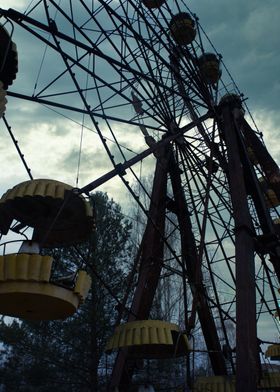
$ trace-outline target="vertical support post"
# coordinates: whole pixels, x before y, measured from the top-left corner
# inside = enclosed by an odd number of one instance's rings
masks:
[[[228,158],[228,166],[230,189],[235,225],[235,241],[236,253],[235,257],[236,269],[236,319],[237,323],[236,328],[236,392],[255,392],[257,389],[257,372],[258,356],[257,345],[256,312],[255,275],[254,254],[254,245],[253,238],[252,223],[248,205],[244,177],[244,173],[241,161],[239,138],[240,132],[234,119],[234,110],[228,105],[224,105],[221,109],[225,140],[227,148]]]
[[[157,154],[157,161],[149,211],[149,217],[143,237],[141,246],[140,267],[138,281],[133,298],[128,321],[141,320],[148,318],[158,283],[162,266],[164,254],[164,243],[163,238],[165,226],[165,213],[166,203],[167,181],[168,166],[169,146],[160,149],[159,156]],[[134,368],[133,364],[129,363],[129,349],[120,349],[117,356],[112,373],[110,385],[110,390],[117,388],[120,392],[124,392],[130,390],[130,384]]]

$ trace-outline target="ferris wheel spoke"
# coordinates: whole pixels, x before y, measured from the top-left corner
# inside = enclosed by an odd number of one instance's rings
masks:
[[[14,21],[19,24],[28,31],[58,52],[62,52],[53,44],[46,39],[26,24],[22,23],[24,21],[39,28],[40,30],[48,32],[53,34],[53,37],[57,37],[62,39],[86,51],[87,53],[95,55],[102,58],[117,69],[123,69],[129,72],[133,75],[137,75],[141,78],[151,82],[153,79],[146,74],[123,64],[111,57],[104,54],[97,48],[94,49],[94,44],[92,41],[89,43],[93,45],[93,47],[87,45],[80,41],[78,41],[58,31],[53,31],[51,27],[42,23],[36,21],[11,9],[9,11],[1,10],[5,16],[10,17],[15,19]],[[76,63],[78,67],[87,72],[91,73],[87,68],[80,64],[70,55],[63,52],[63,55],[69,59],[72,63]],[[81,31],[80,31],[82,35],[86,35]],[[99,79],[98,75],[94,76]],[[102,83],[105,81],[101,79]],[[113,90],[118,91],[117,88]],[[128,98],[124,96],[124,98]]]
[[[136,38],[143,44],[146,49],[147,50],[151,52],[154,56],[160,60],[163,65],[167,67],[167,70],[169,67],[169,63],[156,51],[155,50],[152,44],[150,44],[147,40],[143,40],[143,39],[138,32],[134,29],[133,30],[133,26],[126,21],[121,18],[116,11],[111,9],[106,3],[105,1],[101,0],[100,2],[102,3],[107,12],[110,16],[112,18],[114,17],[113,16],[122,23],[126,25],[127,27]],[[160,37],[158,33],[154,30],[152,26],[150,26],[150,28],[152,32],[155,37],[160,40]],[[142,14],[140,10],[138,10],[138,15],[145,20],[145,16]],[[135,9],[137,9],[134,3],[132,2],[131,1],[131,6]],[[167,91],[169,90],[169,86],[163,86]],[[165,49],[169,50],[168,46],[164,43]],[[190,84],[188,88],[192,88],[192,84]],[[199,91],[195,91],[195,93],[199,95]]]
[[[234,271],[233,272],[234,266],[230,262],[226,251],[223,245],[223,241],[226,239],[232,240],[232,234],[229,230],[228,223],[224,221],[221,213],[216,207],[217,203],[213,201],[212,197],[210,195],[209,199],[214,208],[214,211],[218,214],[216,223],[212,216],[208,211],[207,213],[208,225],[217,239],[217,243],[216,252],[218,251],[222,253],[223,257],[221,260],[223,265],[225,265],[234,284],[235,284]],[[209,245],[204,244],[204,252],[208,266],[208,270],[212,271],[211,270],[211,265],[213,265],[213,260],[217,259],[214,252],[212,260],[210,260],[209,255]],[[201,229],[200,219],[196,212],[198,207],[194,207],[193,210],[195,212],[198,228],[199,226],[199,234],[198,232],[199,239],[202,232],[202,227]],[[199,193],[200,193],[200,186],[204,186],[203,180],[199,187],[197,181],[194,176],[194,182]],[[224,235],[222,236],[217,233],[221,230],[216,229],[218,225],[224,228]],[[185,168],[184,171],[187,172],[189,171],[192,172],[192,168]],[[193,191],[189,184],[189,194],[192,194]],[[184,164],[188,162],[188,158],[184,159]],[[213,248],[213,242],[210,247]],[[220,192],[216,194],[219,196]],[[193,199],[193,204],[195,203]],[[234,246],[234,244],[231,245]]]
[[[9,96],[25,100],[34,102],[39,103],[48,107],[56,107],[65,110],[84,114],[88,114],[88,110],[87,109],[83,109],[79,107],[75,107],[68,105],[59,103],[52,101],[39,98],[30,96],[28,95],[16,93],[17,92],[8,91],[7,94]],[[106,114],[106,118],[115,122],[118,122],[128,124],[135,126],[139,126],[139,123],[131,120],[127,120],[119,117],[109,116],[111,115]],[[145,127],[158,132],[159,128],[158,127],[147,124],[144,124]],[[95,112],[94,115],[95,117],[103,119],[105,115],[98,113]]]
[[[169,109],[165,104],[165,99],[160,99],[161,93],[160,89],[157,87],[157,83],[152,86],[148,83],[149,91],[142,82],[142,78],[135,81],[142,87],[145,95],[152,101],[150,102],[155,101],[154,96],[158,97],[154,93],[154,89],[157,89],[158,95],[159,93],[159,98],[156,99],[156,103],[157,103],[156,107],[159,108],[157,114],[164,118],[164,113]],[[153,76],[153,70],[151,66],[150,62],[147,58],[145,51],[142,50],[142,42],[139,46],[140,52],[148,70],[149,74]],[[125,39],[123,39],[124,45],[132,58],[134,54],[132,52]],[[139,95],[143,102],[147,103],[145,96],[140,94],[139,90],[137,90],[137,94]],[[118,27],[113,18],[112,15],[110,15],[112,22],[118,30],[121,35],[120,27]],[[142,69],[136,57],[134,57],[134,61],[140,71]],[[117,53],[120,55],[120,53],[114,44],[112,42],[112,45]],[[126,65],[125,59],[123,59],[123,60]],[[163,84],[163,81],[160,82]]]
[[[231,232],[227,222],[225,222],[220,211],[219,210],[217,204],[210,194],[209,199],[211,202],[211,208],[216,212],[217,216],[217,222],[228,234],[232,238]],[[199,196],[199,200],[203,200],[205,196],[201,193],[206,191],[204,180],[207,176],[205,172],[205,174],[202,178],[199,176],[193,176],[192,181]],[[181,160],[184,173],[192,173],[194,166],[188,163],[192,161],[192,155],[187,155],[183,152]],[[192,201],[192,205],[194,206],[194,210],[197,211],[196,202],[193,195],[193,191],[188,178],[185,174],[187,189],[188,187],[188,194]],[[223,197],[222,193],[218,189],[214,187],[212,190],[214,191],[214,195],[218,197],[218,200],[222,202],[226,210],[229,208],[228,203]],[[211,217],[209,214],[208,218],[211,219]],[[197,217],[197,221],[199,224],[199,220]]]

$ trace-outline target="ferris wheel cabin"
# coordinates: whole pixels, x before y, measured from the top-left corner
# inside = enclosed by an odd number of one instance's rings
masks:
[[[172,17],[172,18],[169,24],[170,32],[171,35],[175,42],[179,45],[187,45],[191,43],[194,39],[196,35],[195,23],[194,21],[188,13],[182,12],[184,13],[179,13]]]
[[[165,2],[165,0],[143,0],[143,4],[149,9],[153,9],[160,8]]]
[[[0,25],[0,30],[0,80],[3,84],[3,88],[6,90],[13,82],[15,80],[18,69],[18,56],[16,44],[12,41],[10,35],[4,26]]]
[[[217,83],[221,76],[222,72],[220,68],[220,61],[217,55],[212,53],[205,53],[199,57],[198,62],[199,69],[202,76],[205,82],[210,85],[213,85]]]
[[[63,319],[73,314],[86,297],[91,284],[91,279],[85,270],[78,269],[72,270],[70,275],[59,275],[55,269],[52,256],[40,253],[43,249],[73,245],[88,240],[94,228],[93,212],[89,204],[82,196],[75,193],[71,186],[57,181],[45,179],[24,182],[7,191],[0,200],[0,229],[2,234],[7,234],[10,229],[20,234],[27,227],[33,230],[33,235],[31,240],[24,241],[18,253],[4,254],[0,257],[0,313],[11,316],[39,320]],[[12,225],[16,221],[16,226]],[[61,264],[65,263],[64,259]]]

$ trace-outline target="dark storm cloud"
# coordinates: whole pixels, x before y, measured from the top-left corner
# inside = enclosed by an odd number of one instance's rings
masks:
[[[205,29],[217,50],[223,55],[223,59],[241,90],[249,99],[249,105],[254,109],[262,108],[279,111],[280,85],[279,79],[280,65],[280,46],[279,42],[280,30],[280,4],[278,0],[270,0],[266,1],[254,0],[245,1],[237,0],[233,2],[228,0],[224,1],[220,0],[213,2],[203,0],[192,2],[194,10],[200,18],[200,22]]]
[[[232,1],[228,0],[217,0],[213,1],[205,0],[187,2],[194,13],[200,18],[200,22],[212,41],[218,52],[222,54],[225,63],[229,69],[240,89],[249,99],[248,104],[254,111],[263,108],[277,111],[279,107],[278,103],[280,94],[280,83],[278,77],[280,66],[279,39],[280,33],[280,5],[278,0],[268,0],[264,2],[260,0],[249,0],[245,2],[241,0]],[[35,91],[38,92],[43,87],[42,80],[47,70],[50,76],[57,70],[60,61],[53,50],[48,48],[44,58],[45,46],[22,29],[15,30],[15,38],[18,43],[20,58],[20,71],[14,88],[20,87],[23,92],[35,87],[35,81],[38,76],[37,85]],[[66,91],[70,89],[72,84],[67,76],[60,78],[60,91]],[[62,19],[59,25],[62,30],[67,28],[67,23]],[[94,32],[89,32],[90,38],[94,40]],[[28,42],[28,45],[21,46],[22,41]],[[74,95],[72,103],[76,101]],[[38,116],[43,114],[38,112]]]
[[[280,6],[278,0],[268,0],[264,2],[259,0],[237,1],[223,0],[197,0],[188,2],[193,12],[197,14],[203,27],[208,34],[218,52],[222,54],[225,62],[242,92],[249,97],[248,103],[254,115],[256,114],[262,124],[269,115],[269,120],[266,125],[270,128],[267,132],[273,132],[273,138],[277,136],[279,97],[280,84],[278,80],[278,75],[280,67],[280,56],[278,52],[280,31],[279,32]],[[52,79],[59,69],[65,69],[60,57],[50,48],[46,49],[45,45],[23,29],[16,27],[14,36],[19,52],[19,71],[17,79],[11,89],[28,95],[33,91],[37,94]],[[49,124],[48,129],[44,128],[50,137],[67,136],[76,124],[70,122],[56,113],[37,104],[28,104],[24,101],[9,98],[7,115],[17,132],[24,133],[35,132],[34,125],[38,124],[38,132],[36,137],[40,137],[40,123]],[[111,124],[118,134],[118,140],[126,146],[134,150],[139,151],[134,145],[138,146],[132,134],[137,135],[143,138],[138,129],[133,130],[120,124]],[[70,146],[66,149],[67,139],[60,146],[60,155],[65,156],[61,161],[63,170],[68,170],[77,160],[74,149],[69,152]],[[60,78],[59,87],[61,93],[71,90],[74,86],[67,75]],[[98,152],[99,159],[94,166],[99,169],[105,168],[108,159],[103,150]],[[62,95],[61,101],[76,106],[80,100],[77,95],[72,94],[67,102],[67,95]],[[62,113],[72,118],[81,125],[83,115],[65,111]],[[86,171],[90,169],[90,161],[89,152],[85,150],[83,163]],[[117,148],[110,144],[117,162],[123,160]],[[59,28],[63,30],[67,24],[62,20],[57,20]],[[94,32],[89,31],[90,38],[95,39]],[[6,1],[0,1],[0,6],[6,7]],[[127,159],[133,155],[127,150]],[[50,95],[45,99],[57,100]],[[100,119],[100,125],[104,133],[103,123]],[[131,108],[125,109],[131,112],[132,117],[133,113]],[[169,0],[171,8],[175,4]],[[55,87],[47,93],[55,92]],[[81,85],[84,86],[85,80],[81,80]],[[204,45],[208,45],[203,37]],[[77,133],[81,129],[77,125]],[[107,48],[105,41],[103,48]],[[140,142],[140,148],[144,149]],[[89,127],[94,127],[88,123]]]

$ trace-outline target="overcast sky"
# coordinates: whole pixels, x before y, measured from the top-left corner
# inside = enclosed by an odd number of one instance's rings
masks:
[[[259,127],[263,131],[266,142],[276,159],[280,159],[280,150],[278,141],[279,127],[279,107],[280,84],[279,80],[280,60],[279,47],[280,25],[280,4],[278,0],[250,0],[246,1],[214,0],[197,0],[188,2],[189,7],[197,14],[204,29],[208,34],[218,52],[222,54],[225,63],[240,89],[248,99],[247,103]],[[81,126],[70,121],[41,106],[16,99],[9,98],[6,116],[16,136],[35,177],[54,177],[75,184],[81,130]],[[19,52],[19,72],[16,80],[10,90],[25,93],[28,86],[33,86],[38,75],[40,80],[47,77],[47,72],[51,72],[53,64],[47,63],[40,68],[40,63],[44,55],[44,46],[38,46],[25,31],[16,26],[14,36]],[[110,163],[104,154],[104,149],[97,137],[86,130],[84,134],[80,172],[80,187],[111,169]],[[26,175],[12,145],[3,128],[2,137],[0,163],[3,168],[2,186],[11,185],[16,182],[26,179]],[[146,147],[141,133],[133,135],[133,143],[126,130],[118,124],[114,124],[115,128],[119,127],[121,142],[137,153]],[[9,7],[23,11],[31,4],[30,0],[8,0]],[[119,192],[114,192],[115,180],[102,188],[113,192],[112,196],[119,199]],[[82,115],[68,114],[78,122],[83,123]],[[0,0],[0,7],[7,8],[7,1]],[[88,145],[95,146],[94,155],[92,150]],[[133,117],[133,109],[130,116]]]
[[[279,0],[190,0],[187,5],[198,15],[201,24],[219,53],[223,54],[223,59],[239,88],[248,99],[247,103],[259,129],[263,132],[265,142],[275,158],[280,162],[280,147],[279,143],[280,125],[280,113],[279,109],[280,89],[279,73],[280,69],[280,4]],[[67,119],[45,107],[10,97],[7,106],[6,117],[16,137],[35,178],[48,177],[66,182],[72,185],[76,185],[76,178],[83,118],[81,114],[68,113],[73,121]],[[38,85],[51,74],[55,73],[58,63],[50,61],[49,52],[45,56],[46,62],[41,66],[41,61],[44,56],[44,46],[40,45],[16,25],[13,39],[17,44],[19,55],[19,72],[16,80],[10,90],[25,94],[33,87],[38,76]],[[93,127],[87,118],[84,123],[92,130],[84,129],[79,181],[78,185],[82,186],[111,170],[112,166],[96,133],[92,132]],[[0,193],[20,182],[28,179],[27,175],[3,124],[1,122],[0,145],[0,158],[1,176]],[[136,153],[146,148],[142,133],[128,126],[112,122],[114,129],[118,134],[119,142]],[[108,191],[111,197],[125,205],[127,198],[120,180],[116,179],[108,183],[100,189]],[[24,11],[31,0],[0,0],[0,8],[9,7]],[[150,158],[134,169],[140,175],[148,174],[154,160]],[[121,160],[116,149],[115,155],[117,162]],[[62,82],[66,88],[68,81],[66,77]],[[131,107],[130,117],[135,115]],[[74,96],[72,104],[76,104]],[[67,1],[62,0],[61,5]],[[132,152],[127,156],[133,156]]]

